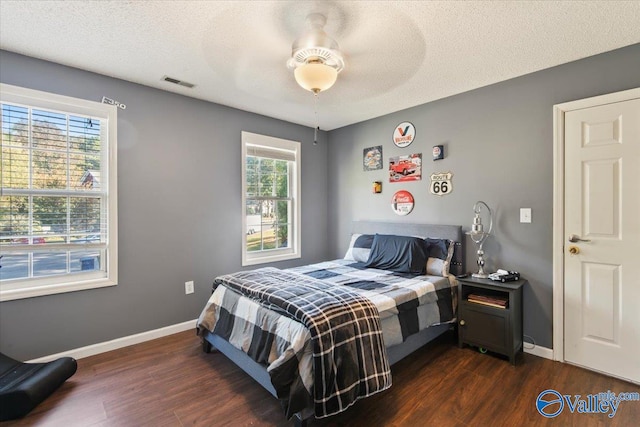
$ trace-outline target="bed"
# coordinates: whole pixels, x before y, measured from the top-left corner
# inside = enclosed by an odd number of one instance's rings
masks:
[[[359,221],[353,223],[351,241],[345,258],[283,270],[267,267],[220,276],[214,282],[214,291],[198,319],[197,330],[203,341],[203,350],[208,353],[214,348],[225,355],[281,401],[286,418],[294,418],[296,425],[305,425],[309,418],[330,416],[345,410],[359,399],[388,389],[391,385],[390,366],[453,327],[456,320],[457,284],[454,277],[463,273],[462,231],[460,226],[392,223]]]

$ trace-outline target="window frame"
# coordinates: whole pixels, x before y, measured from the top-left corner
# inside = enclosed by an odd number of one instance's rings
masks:
[[[242,192],[242,266],[247,266],[301,258],[301,232],[300,228],[301,196],[301,143],[299,142],[242,131],[241,136],[241,144],[242,154],[241,158]],[[246,160],[250,146],[265,147],[266,150],[285,150],[293,153],[294,158],[291,162],[289,189],[289,195],[291,202],[291,228],[288,236],[291,246],[284,249],[272,249],[247,252],[247,219],[246,210],[247,198]]]
[[[73,243],[59,244],[48,244],[44,248],[24,247],[0,247],[3,253],[22,251],[44,253],[48,251],[76,249],[103,249],[105,253],[104,261],[105,269],[82,273],[70,273],[44,277],[16,279],[0,283],[0,301],[6,301],[117,285],[118,281],[117,162],[117,107],[112,105],[0,83],[0,102],[38,109],[52,110],[69,115],[77,114],[96,118],[100,120],[104,137],[100,141],[107,146],[101,151],[102,167],[101,183],[107,187],[105,194],[106,202],[107,228],[106,243],[88,244],[79,248],[73,247]],[[36,197],[39,192],[30,188],[24,192]],[[9,195],[15,192],[6,190]]]

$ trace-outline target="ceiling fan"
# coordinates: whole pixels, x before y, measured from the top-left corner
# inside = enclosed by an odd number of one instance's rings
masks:
[[[329,89],[335,84],[339,72],[343,70],[345,65],[344,59],[337,42],[323,30],[327,19],[322,13],[311,13],[306,18],[308,30],[294,41],[292,47],[292,56],[287,62],[287,67],[294,70],[295,79],[301,87],[312,92],[317,96],[321,91]]]

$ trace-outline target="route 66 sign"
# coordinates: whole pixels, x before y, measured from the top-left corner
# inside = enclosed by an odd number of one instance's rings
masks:
[[[430,192],[435,195],[442,196],[452,193],[452,183],[451,179],[453,175],[450,171],[445,173],[435,173],[430,175],[430,181],[431,179],[430,188]]]

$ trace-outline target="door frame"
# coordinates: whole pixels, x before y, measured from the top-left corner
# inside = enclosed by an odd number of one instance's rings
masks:
[[[564,247],[565,241],[564,218],[565,211],[564,206],[565,189],[564,174],[564,152],[565,148],[564,129],[564,116],[566,112],[640,98],[640,87],[629,90],[553,105],[553,129],[554,133],[553,148],[554,154],[553,177],[553,249],[552,253],[553,265],[553,360],[564,362]]]

